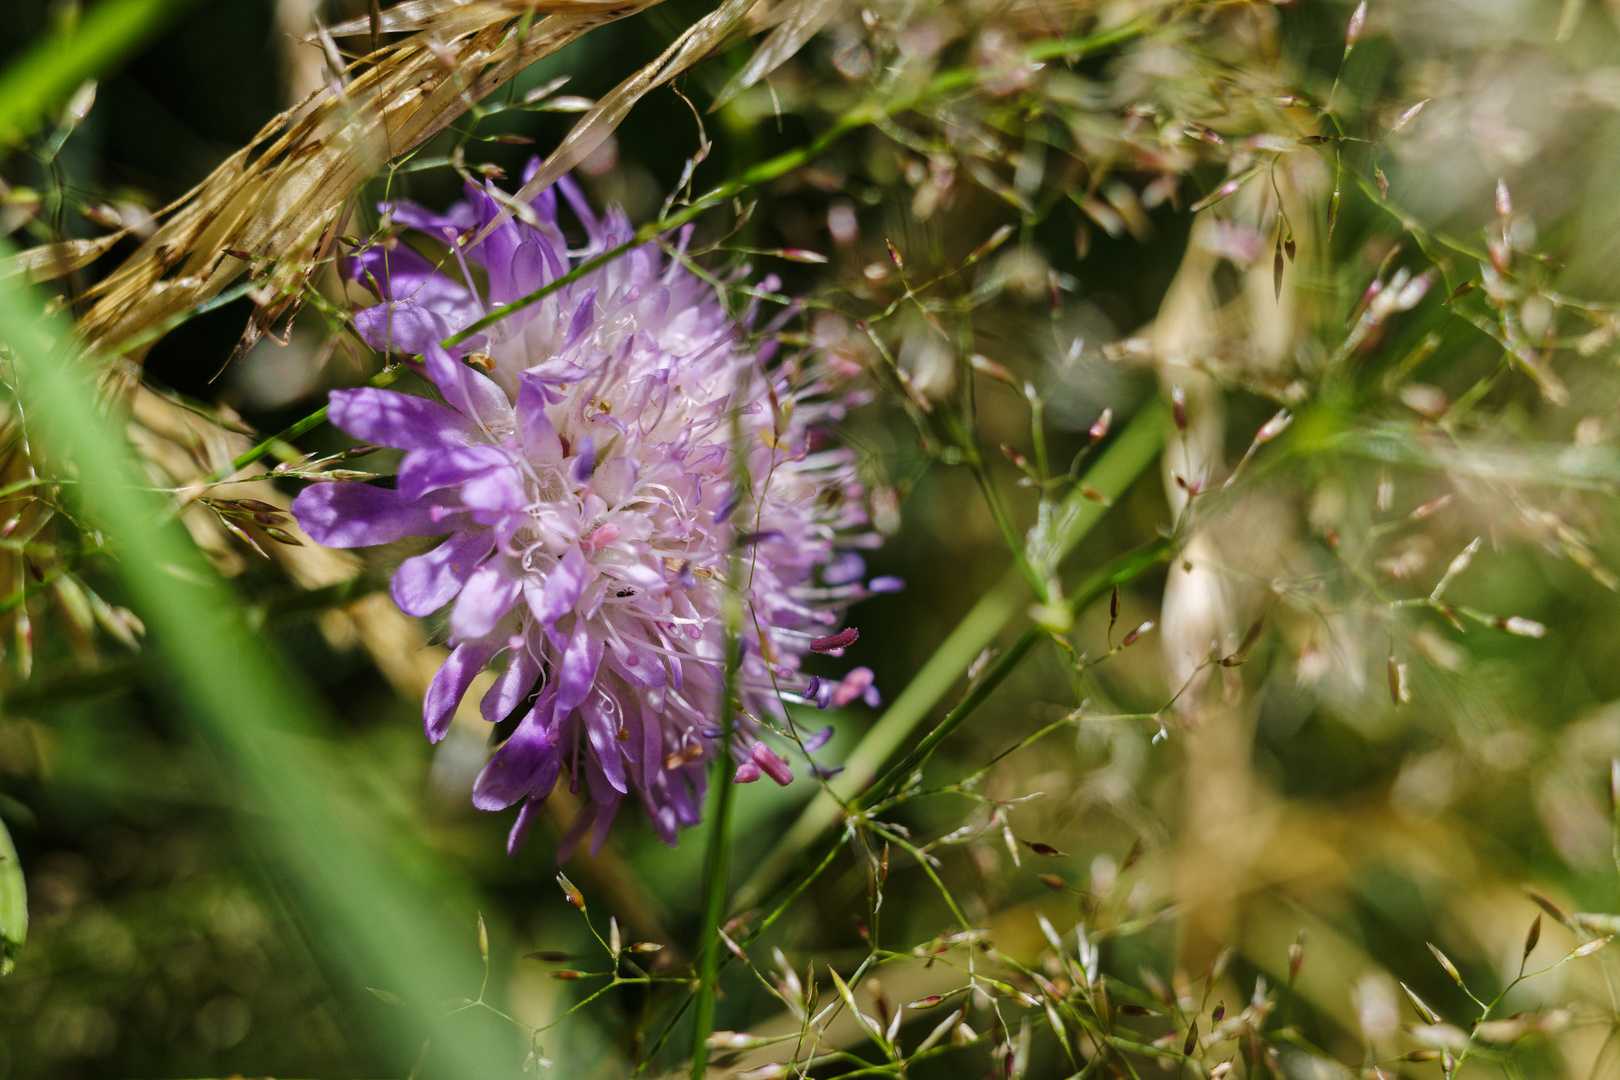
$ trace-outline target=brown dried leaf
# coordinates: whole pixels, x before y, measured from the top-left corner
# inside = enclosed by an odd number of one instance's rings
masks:
[[[0,261],[0,280],[26,272],[30,281],[35,284],[61,277],[92,263],[126,235],[129,230],[122,230],[99,238],[70,240],[47,244],[27,249]]]
[[[346,84],[319,90],[295,108],[271,120],[248,145],[228,159],[196,188],[158,214],[159,227],[125,263],[90,291],[96,301],[76,328],[84,344],[137,361],[157,337],[121,350],[118,345],[160,326],[220,292],[246,268],[226,250],[248,253],[268,268],[251,334],[262,330],[286,313],[336,241],[344,211],[364,183],[388,160],[412,149],[449,126],[474,101],[498,88],[535,60],[555,52],[596,27],[652,5],[656,0],[480,0],[466,3],[426,0],[389,9],[381,18],[382,29],[417,31],[345,69]],[[370,18],[336,28],[343,33],[369,32]],[[533,12],[546,15],[519,34],[519,24]]]

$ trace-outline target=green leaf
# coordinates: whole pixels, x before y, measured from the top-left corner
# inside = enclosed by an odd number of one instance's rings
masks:
[[[3,822],[0,822],[0,976],[8,975],[13,968],[16,955],[25,942],[28,923],[26,885],[15,849]]]

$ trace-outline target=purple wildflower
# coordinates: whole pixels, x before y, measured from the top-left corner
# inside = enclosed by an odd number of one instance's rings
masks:
[[[847,586],[865,571],[848,547],[873,545],[850,453],[822,447],[824,430],[847,405],[816,358],[802,355],[769,367],[775,341],[754,348],[707,284],[652,244],[635,249],[465,342],[476,368],[438,344],[497,306],[530,293],[633,234],[619,210],[596,217],[569,179],[535,198],[531,224],[508,220],[477,245],[464,246],[501,208],[491,188],[468,185],[468,201],[439,216],[406,202],[387,207],[394,221],[428,233],[451,248],[448,274],[403,243],[366,248],[351,267],[384,301],[356,315],[356,328],[375,346],[416,355],[445,402],[372,388],[332,392],[331,421],[356,438],[406,451],[394,489],[344,481],[312,485],[293,504],[300,523],[318,542],[340,547],[383,544],[409,536],[446,537],[436,548],[403,562],[393,580],[392,598],[407,613],[424,617],[449,604],[450,656],[434,679],[424,705],[427,735],[439,741],[475,675],[493,664],[499,673],[480,705],[487,721],[522,717],[475,781],[473,803],[490,811],[521,804],[508,849],[520,847],[539,805],[565,772],[585,805],[563,846],[565,855],[589,827],[596,851],[625,796],[638,796],[665,842],[700,818],[707,762],[723,749],[715,724],[723,678],[723,589],[739,587],[748,608],[738,682],[738,730],[725,750],[738,764],[736,780],[793,778],[787,762],[757,739],[763,725],[783,716],[777,688],[797,685],[800,658],[836,628],[841,607],[866,591]],[[557,221],[559,191],[586,234],[583,247],[569,249]],[[727,583],[728,557],[745,538],[742,581]]]

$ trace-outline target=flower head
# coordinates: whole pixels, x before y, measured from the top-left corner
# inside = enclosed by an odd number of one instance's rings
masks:
[[[451,352],[438,343],[500,305],[534,292],[633,235],[616,209],[598,218],[567,178],[479,242],[467,243],[494,220],[501,205],[492,189],[468,185],[468,201],[439,216],[404,202],[385,207],[395,221],[426,232],[450,247],[444,270],[404,244],[370,246],[353,258],[353,272],[383,300],[355,317],[362,335],[379,347],[415,354],[444,401],[373,388],[332,392],[329,418],[352,436],[405,451],[394,489],[353,482],[317,483],[298,496],[293,512],[316,541],[341,547],[382,544],[410,536],[445,537],[434,549],[404,561],[392,581],[392,597],[405,612],[424,617],[449,604],[450,656],[432,682],[424,707],[428,738],[441,739],[474,677],[488,666],[499,670],[480,707],[489,722],[521,717],[474,784],[473,803],[491,811],[521,805],[508,849],[520,846],[539,804],[565,773],[585,803],[564,852],[590,827],[598,849],[623,798],[638,796],[665,842],[700,818],[707,761],[725,751],[737,764],[737,779],[792,780],[790,765],[758,739],[762,729],[782,717],[781,698],[827,704],[826,695],[797,695],[799,658],[835,632],[842,606],[868,593],[857,548],[873,545],[850,453],[825,446],[825,429],[847,406],[811,357],[772,364],[773,340],[755,344],[708,284],[655,244],[640,246],[555,291]],[[736,725],[729,739],[717,727],[723,684],[727,589],[742,601]],[[584,246],[570,249],[558,224],[558,190],[585,233]]]

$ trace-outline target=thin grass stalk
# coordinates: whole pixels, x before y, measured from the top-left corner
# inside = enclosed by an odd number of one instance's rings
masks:
[[[725,590],[725,663],[717,724],[722,733],[711,775],[711,827],[705,859],[703,886],[703,911],[697,960],[697,987],[690,1074],[693,1080],[703,1080],[707,1068],[708,1039],[713,1029],[718,974],[721,967],[720,926],[725,917],[730,877],[730,835],[736,785],[727,773],[732,764],[728,749],[736,730],[736,681],[741,659],[742,597],[737,587],[742,580],[741,550],[734,545],[728,560],[728,579],[734,586]],[[734,483],[740,486],[748,484],[739,418],[733,415]]]
[[[845,771],[829,783],[829,791],[819,792],[778,844],[739,890],[739,904],[747,908],[775,889],[785,870],[815,838],[841,818],[845,803],[872,782],[882,764],[891,757],[983,651],[990,646],[1028,601],[1029,589],[1018,569],[1011,569],[1001,581],[978,600],[845,760]],[[1162,403],[1156,402],[1141,410],[1086,474],[1083,483],[1116,501],[1153,462],[1163,444],[1167,415]],[[1075,494],[1070,497],[1064,512],[1073,514],[1072,524],[1062,538],[1061,550],[1066,556],[1102,518],[1108,507]]]
[[[69,355],[64,325],[38,315],[43,300],[13,279],[0,285],[0,327],[17,369],[30,436],[57,461],[76,468],[80,482],[71,489],[86,517],[119,541],[121,556],[114,564],[134,607],[149,629],[197,736],[215,751],[231,776],[248,842],[266,853],[333,951],[344,956],[348,970],[402,998],[404,1009],[385,1020],[396,1038],[417,1042],[430,1029],[446,1074],[473,1079],[489,1075],[511,1050],[502,1040],[477,1036],[464,1024],[442,1024],[441,1001],[479,984],[470,924],[463,944],[445,926],[446,912],[471,912],[475,902],[454,879],[419,872],[432,863],[360,798],[347,795],[345,778],[321,745],[330,726],[315,695],[267,649],[246,618],[241,605],[158,497],[140,483],[133,455],[119,428],[97,407],[90,367]],[[417,869],[407,871],[401,857],[414,859]]]

